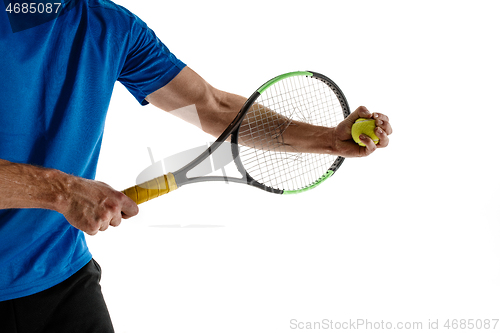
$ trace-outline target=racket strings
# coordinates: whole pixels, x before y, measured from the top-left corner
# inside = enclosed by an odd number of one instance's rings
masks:
[[[241,125],[238,139],[240,144],[240,158],[249,175],[260,183],[273,188],[285,190],[295,190],[309,186],[318,180],[334,162],[337,156],[306,153],[299,152],[284,142],[283,135],[290,126],[297,126],[297,122],[326,127],[335,127],[344,117],[342,102],[332,88],[318,79],[302,76],[297,76],[284,79],[269,87],[257,100],[253,106],[247,113]]]

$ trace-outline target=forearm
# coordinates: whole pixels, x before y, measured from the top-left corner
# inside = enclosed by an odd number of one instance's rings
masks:
[[[212,88],[213,90],[210,94],[212,95],[211,102],[199,105],[199,112],[201,127],[205,132],[214,136],[217,137],[223,133],[224,131],[235,118],[246,101],[246,98],[235,94],[229,93]]]
[[[217,137],[222,133],[236,116],[246,101],[244,97],[222,91],[213,87],[187,66],[170,83],[145,98],[153,105],[199,127],[205,132]],[[278,119],[280,123],[290,124],[278,139],[282,145],[287,146],[292,150],[298,152],[325,153],[335,153],[331,147],[332,137],[336,133],[335,129],[315,126],[295,121],[291,121],[269,109],[262,115],[270,121]],[[246,145],[254,144],[252,137],[243,135],[245,123],[243,123],[240,132],[240,143]],[[266,149],[266,147],[255,146],[259,149]],[[269,133],[271,137],[275,133]]]
[[[269,147],[262,145],[263,142],[274,147],[283,146],[288,152],[294,152],[328,154],[334,153],[333,149],[331,145],[332,139],[335,134],[335,128],[330,128],[313,125],[289,119],[261,105],[256,104],[248,111],[249,117],[245,117],[242,122],[239,137],[240,144],[241,144],[265,150]],[[228,93],[221,93],[226,96],[220,100],[226,101],[219,104],[218,108],[222,112],[211,112],[215,118],[218,114],[225,117],[222,119],[211,120],[212,127],[216,127],[220,134],[230,122],[234,119],[246,100],[243,97]],[[247,128],[253,126],[248,123],[249,119],[258,119],[259,125],[259,129],[268,129],[269,133],[260,133],[259,141],[255,142],[253,135],[247,133]],[[262,135],[268,139],[262,140]]]
[[[54,210],[64,215],[68,222],[77,228],[91,235],[96,234],[99,230],[103,231],[107,229],[109,225],[118,226],[122,218],[128,218],[138,214],[138,207],[132,200],[122,193],[115,190],[106,184],[96,181],[70,175],[54,169],[43,168],[25,164],[13,163],[0,159],[0,209],[23,208],[38,208]]]
[[[48,169],[26,164],[14,163],[0,159],[0,209],[21,208],[39,208],[55,210],[60,210],[65,200],[64,190],[68,175],[60,171],[52,169]]]
[[[332,143],[336,134],[336,128],[331,128],[313,125],[294,121],[289,125],[287,129],[283,134],[283,140],[286,145],[291,147],[293,151],[305,153],[328,154],[336,154],[335,150]]]

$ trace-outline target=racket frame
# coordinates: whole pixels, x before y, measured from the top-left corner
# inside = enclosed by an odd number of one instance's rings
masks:
[[[235,118],[213,144],[192,161],[176,171],[172,173],[178,188],[187,184],[209,181],[227,181],[251,185],[269,192],[279,194],[293,194],[305,192],[316,187],[332,176],[342,164],[345,158],[338,156],[333,163],[319,179],[310,185],[301,189],[291,190],[286,190],[276,189],[262,184],[251,177],[245,169],[239,155],[238,137],[240,126],[246,114],[263,92],[276,83],[287,78],[295,76],[307,76],[321,81],[330,87],[336,95],[340,102],[343,114],[345,118],[351,113],[346,99],[340,88],[329,78],[321,74],[310,71],[297,71],[280,75],[266,82],[249,97]],[[187,173],[207,158],[227,140],[231,135],[231,150],[234,162],[238,170],[242,176],[241,178],[234,177],[214,176],[187,177]]]

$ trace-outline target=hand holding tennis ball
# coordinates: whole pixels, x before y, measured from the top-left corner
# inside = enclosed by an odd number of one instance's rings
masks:
[[[359,135],[363,134],[369,137],[373,140],[375,144],[379,144],[379,137],[375,133],[376,124],[375,119],[358,118],[352,126],[351,131],[352,136],[353,140],[361,146],[365,147],[366,145],[360,140]]]
[[[387,116],[381,113],[371,113],[365,106],[360,106],[355,110],[343,121],[339,123],[337,127],[333,129],[333,141],[332,145],[334,154],[338,156],[347,157],[363,157],[371,154],[378,149],[387,147],[389,143],[389,136],[392,132],[392,127]],[[363,134],[364,139],[362,140],[358,137]],[[362,120],[368,120],[364,123]]]

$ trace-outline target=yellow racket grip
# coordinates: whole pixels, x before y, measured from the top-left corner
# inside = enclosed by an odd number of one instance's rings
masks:
[[[121,191],[126,195],[133,200],[136,204],[140,204],[170,192],[178,188],[174,177],[172,173],[169,173],[153,179],[138,185],[129,188]]]

